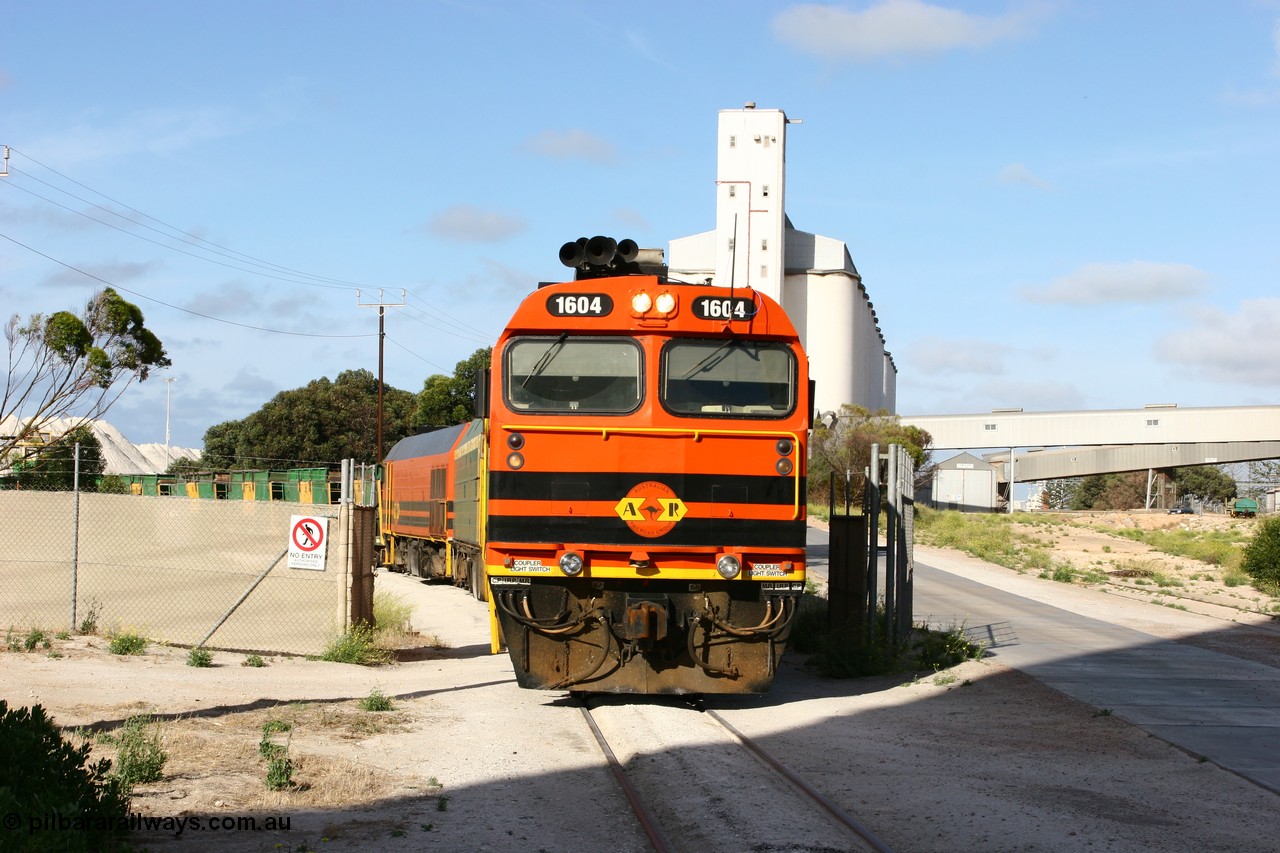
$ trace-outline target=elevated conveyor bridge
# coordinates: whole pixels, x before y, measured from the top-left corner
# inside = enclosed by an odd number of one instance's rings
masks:
[[[900,422],[929,431],[935,450],[1007,449],[1004,453],[987,456],[989,462],[1004,463],[1001,482],[1009,481],[1008,460],[1012,452],[1014,481],[1025,482],[1129,471],[1156,471],[1182,467],[1280,458],[1280,406],[1182,408],[1172,405],[1156,405],[1130,410],[1039,412],[1004,409],[982,414],[902,416]]]

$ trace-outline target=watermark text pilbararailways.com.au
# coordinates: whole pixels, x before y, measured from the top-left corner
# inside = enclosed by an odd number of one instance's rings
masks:
[[[12,812],[4,814],[0,821],[5,833],[25,833],[29,835],[65,832],[94,832],[159,831],[180,835],[186,832],[232,832],[289,831],[291,819],[289,815],[206,815],[164,816],[146,815],[134,812],[123,815],[103,816],[83,813],[67,815],[51,811],[28,815]]]

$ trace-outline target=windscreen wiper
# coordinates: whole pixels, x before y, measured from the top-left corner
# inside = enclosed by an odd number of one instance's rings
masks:
[[[738,347],[746,349],[745,344],[740,340],[731,338],[721,344],[705,356],[681,376],[681,380],[688,380],[696,373],[711,369],[726,359],[732,351],[731,347]],[[751,356],[757,359],[758,356]]]
[[[542,354],[521,383],[522,389],[534,377],[541,375],[563,348],[564,343],[568,336],[568,332],[562,332],[559,336]]]

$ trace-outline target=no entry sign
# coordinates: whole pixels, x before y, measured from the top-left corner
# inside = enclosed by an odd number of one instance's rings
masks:
[[[327,545],[327,526],[328,518],[296,515],[291,517],[287,564],[289,568],[320,570],[324,570]]]

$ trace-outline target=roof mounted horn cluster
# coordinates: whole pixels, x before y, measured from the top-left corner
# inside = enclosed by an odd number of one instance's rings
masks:
[[[641,249],[635,241],[630,239],[617,240],[604,236],[596,236],[565,243],[559,251],[559,258],[562,264],[575,270],[575,280],[624,275],[656,275],[666,280],[666,269],[662,249]]]

